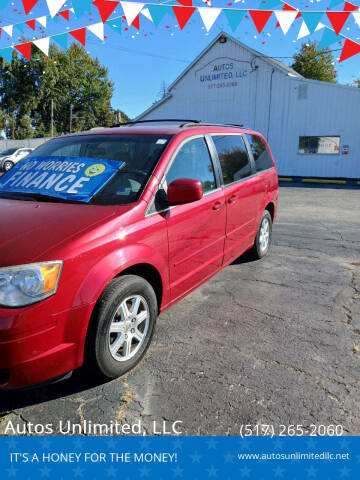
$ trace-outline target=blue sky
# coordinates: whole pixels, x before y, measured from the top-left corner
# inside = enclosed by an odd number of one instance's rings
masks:
[[[119,108],[126,112],[130,117],[134,117],[150,106],[156,98],[164,81],[168,86],[220,31],[227,32],[246,44],[266,55],[277,57],[291,57],[300,47],[302,42],[321,38],[322,30],[309,37],[296,41],[301,24],[301,18],[295,21],[285,37],[280,28],[275,28],[276,18],[272,16],[259,36],[250,18],[244,18],[235,32],[232,32],[222,12],[208,34],[199,15],[196,11],[185,28],[181,31],[174,17],[166,16],[157,28],[144,16],[140,15],[140,32],[131,26],[119,35],[106,26],[105,33],[107,38],[102,42],[90,33],[87,33],[87,49],[92,56],[96,56],[109,70],[109,76],[114,83],[115,89],[112,104],[114,108]],[[45,0],[40,0],[31,13],[25,17],[21,0],[0,0],[0,27],[48,14]],[[49,21],[46,33],[50,35],[85,26],[100,20],[96,7],[92,6],[91,14],[85,14],[78,19],[71,14],[69,23],[62,19],[55,24]],[[335,62],[335,66],[338,71],[338,82],[350,84],[356,78],[360,77],[360,54],[342,63]],[[290,4],[302,10],[326,10],[330,0],[321,0],[297,1],[293,0]],[[261,0],[242,0],[236,4],[222,0],[212,0],[213,7],[258,8]],[[360,30],[351,16],[342,31],[343,34],[360,43]],[[13,38],[8,39],[7,35],[1,32],[0,49],[17,41],[21,33],[14,29]],[[30,39],[35,35],[39,35],[38,27],[35,33],[25,26],[24,33]],[[113,16],[122,15],[122,10],[119,6]],[[331,25],[324,14],[321,21],[327,25]],[[291,58],[282,58],[283,63],[291,64]],[[200,0],[194,0],[194,5],[205,6]],[[332,44],[331,49],[342,48],[339,44]],[[176,5],[176,1],[171,0],[164,3]],[[342,10],[342,3],[332,10]],[[334,59],[338,58],[341,52],[334,52]],[[71,8],[71,0],[66,5]]]

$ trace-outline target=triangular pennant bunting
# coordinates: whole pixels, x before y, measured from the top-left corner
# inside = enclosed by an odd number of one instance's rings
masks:
[[[91,4],[92,0],[71,0],[71,2],[76,18],[80,18],[85,12],[89,12],[91,8]]]
[[[320,20],[323,15],[323,12],[302,12],[301,14],[304,21],[311,35],[316,30],[318,23],[319,25]]]
[[[352,14],[354,18],[355,21],[360,28],[360,12],[352,12]]]
[[[48,56],[49,52],[50,37],[46,37],[44,38],[35,40],[34,39],[32,43],[38,48],[47,56]]]
[[[15,45],[15,48],[28,60],[30,60],[31,56],[31,42],[26,42],[28,43],[18,44],[20,45]]]
[[[150,14],[155,26],[158,27],[162,20],[166,14],[172,14],[172,9],[170,6],[160,5],[149,5],[148,8]]]
[[[181,30],[183,29],[193,14],[196,9],[195,7],[179,7],[176,6],[172,7]]]
[[[106,21],[111,15],[119,3],[118,1],[108,0],[96,0],[91,3],[94,5],[98,8],[99,14],[104,24]]]
[[[3,27],[2,26],[2,30],[11,37],[12,37],[13,33],[13,25],[8,25]]]
[[[344,6],[343,11],[346,11],[351,12],[359,9],[359,7],[349,2],[345,1],[345,2]]]
[[[135,18],[132,23],[132,26],[136,28],[138,30],[140,30],[140,14],[138,14]]]
[[[0,56],[9,64],[11,64],[12,60],[13,49],[12,47],[8,47],[0,50]]]
[[[330,9],[339,4],[342,3],[343,0],[330,0],[330,2],[328,6],[329,10]]]
[[[113,29],[116,33],[121,34],[122,24],[122,19],[120,18],[121,19],[109,20],[106,22],[106,26],[107,25]]]
[[[360,44],[357,43],[347,38],[346,37],[339,61],[339,63],[359,53],[360,53]]]
[[[306,25],[307,24],[303,21],[297,37],[297,41],[298,40],[306,36],[310,35],[310,32]],[[325,27],[325,26],[323,23],[319,22],[315,30],[316,31],[317,31]]]
[[[65,2],[65,0],[46,0],[47,5],[50,13],[50,16],[53,18],[57,13],[63,5]]]
[[[16,28],[22,33],[24,32],[24,25],[26,24],[22,23],[18,23],[20,24],[16,24]]]
[[[177,0],[178,2],[179,3],[184,6],[190,6],[191,8],[192,4],[192,0]]]
[[[236,30],[244,16],[245,16],[246,11],[242,10],[224,10],[225,15],[233,32]]]
[[[328,27],[326,27],[324,31],[318,47],[319,49],[323,49],[334,43],[339,41],[345,37],[339,36],[333,31],[333,30]]]
[[[297,11],[295,10],[282,10],[280,11],[275,11],[275,14],[277,19],[284,34],[285,36],[295,19],[297,15]]]
[[[257,30],[259,34],[261,33],[272,13],[272,11],[258,10],[249,10],[249,12]]]
[[[82,28],[70,31],[69,32],[76,40],[84,46],[85,46],[86,42],[86,28],[84,27]]]
[[[350,14],[349,12],[327,12],[327,15],[329,19],[331,24],[333,27],[336,34],[340,33],[344,25]]]
[[[33,30],[34,32],[35,30],[35,19],[31,19],[33,20],[29,20],[25,22],[27,26]]]
[[[101,22],[94,24],[87,27],[89,31],[91,31],[94,35],[98,37],[99,39],[104,40],[104,24]]]
[[[141,10],[141,14],[145,16],[146,18],[152,22],[153,22],[153,19],[150,13],[149,8],[145,8]]]
[[[47,17],[45,16],[41,16],[43,17],[39,17],[36,19],[45,29],[47,25]]]
[[[66,50],[68,45],[68,37],[67,33],[63,33],[63,34],[56,35],[52,37],[52,41],[53,40],[61,47]]]
[[[60,10],[59,15],[62,17],[66,20],[69,21],[69,9],[66,10],[61,11]]]
[[[22,2],[24,9],[26,15],[30,12],[33,7],[37,4],[39,0],[22,0]]]
[[[126,18],[127,23],[131,26],[132,24],[144,6],[144,4],[135,2],[129,2],[121,1],[121,5],[124,11],[124,14]]]
[[[209,31],[215,22],[221,12],[221,8],[216,8],[198,7],[198,11],[200,15],[205,27],[207,31]]]

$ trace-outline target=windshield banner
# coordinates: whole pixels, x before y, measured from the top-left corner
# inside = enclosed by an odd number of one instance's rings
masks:
[[[85,202],[89,202],[94,195],[110,180],[123,165],[124,163],[119,161],[67,156],[48,156],[38,157],[34,156],[22,160],[0,178],[0,191],[32,194],[40,194],[70,200]]]

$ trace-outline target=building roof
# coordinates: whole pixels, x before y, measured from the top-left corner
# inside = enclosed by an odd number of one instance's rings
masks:
[[[246,45],[225,32],[220,32],[206,48],[197,56],[175,80],[168,88],[168,94],[152,105],[145,111],[140,114],[136,119],[140,119],[147,114],[172,97],[171,91],[175,86],[188,72],[193,66],[197,64],[204,55],[218,42],[221,37],[225,35],[227,39],[247,50],[254,56],[254,59],[259,58],[283,73],[290,76],[300,78],[304,78],[304,77],[291,68],[280,61],[262,54]]]

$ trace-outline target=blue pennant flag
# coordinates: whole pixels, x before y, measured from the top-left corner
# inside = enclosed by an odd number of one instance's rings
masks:
[[[68,35],[67,33],[63,33],[63,34],[56,35],[52,37],[52,41],[53,40],[61,47],[66,50],[68,46]]]
[[[173,10],[170,6],[158,5],[148,5],[148,9],[155,25],[157,27],[161,22],[165,15],[168,14],[172,15],[173,14]]]
[[[0,52],[0,56],[9,64],[11,64],[12,60],[12,58],[13,48],[9,47],[10,48],[1,49]]]
[[[344,2],[342,1],[344,0],[330,0],[329,6],[329,10],[330,9],[337,5]]]
[[[301,12],[302,17],[310,33],[311,34],[315,32],[315,30],[319,23],[323,14],[323,12]]]
[[[76,17],[79,18],[86,12],[88,12],[91,10],[91,6],[92,0],[71,0],[71,1],[74,11]]]
[[[22,34],[24,31],[24,23],[20,23],[16,25],[16,27]]]
[[[272,10],[281,3],[282,3],[281,0],[263,0],[258,7],[259,10]]]
[[[341,35],[337,35],[334,31],[329,28],[326,27],[324,30],[321,40],[320,40],[318,48],[321,49],[325,48],[334,43],[344,39],[345,38]]]
[[[122,28],[122,19],[120,18],[112,20],[111,19],[106,21],[105,23],[115,31],[116,33],[121,34]]]
[[[227,18],[229,24],[233,32],[236,30],[240,23],[246,12],[247,11],[241,10],[224,10],[224,12]]]

